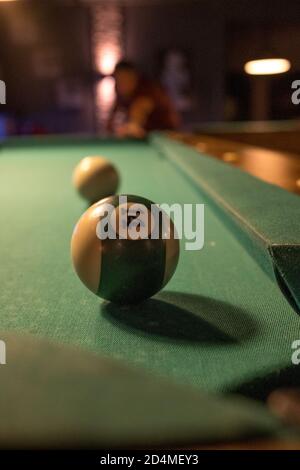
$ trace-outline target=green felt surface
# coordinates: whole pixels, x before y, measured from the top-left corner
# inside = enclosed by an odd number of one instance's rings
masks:
[[[79,345],[86,349],[127,361],[182,383],[189,383],[206,390],[219,391],[232,390],[255,380],[262,381],[270,374],[276,374],[291,366],[291,343],[300,336],[300,320],[278,288],[276,282],[270,278],[244,248],[211,206],[200,186],[193,184],[152,145],[145,143],[87,141],[89,140],[63,141],[55,139],[49,142],[41,140],[3,147],[0,153],[0,327],[34,334],[61,342]],[[72,188],[71,177],[73,168],[82,157],[93,154],[103,154],[112,160],[120,171],[122,180],[121,191],[144,196],[158,203],[205,203],[205,248],[198,252],[184,251],[183,244],[178,268],[173,278],[164,291],[138,307],[125,309],[103,302],[84,288],[73,272],[70,259],[70,239],[74,225],[86,206]],[[183,147],[182,158],[184,164],[185,152]]]

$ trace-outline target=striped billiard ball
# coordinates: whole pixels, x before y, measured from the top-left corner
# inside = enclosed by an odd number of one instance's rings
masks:
[[[161,211],[157,205],[142,197],[127,195],[129,196],[114,196],[101,200],[89,208],[79,220],[74,230],[71,243],[71,252],[74,268],[82,282],[94,293],[100,297],[119,304],[136,304],[152,296],[162,289],[171,278],[176,268],[179,256],[179,243],[173,222],[165,212]]]
[[[81,160],[73,172],[73,185],[82,197],[89,201],[91,204],[104,198],[115,194],[119,184],[119,176],[118,172],[112,163],[107,160],[106,158],[98,156],[88,156]]]

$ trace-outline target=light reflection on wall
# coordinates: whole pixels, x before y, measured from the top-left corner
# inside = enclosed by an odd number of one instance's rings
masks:
[[[122,53],[122,32],[123,18],[121,8],[116,4],[109,4],[102,2],[92,5],[92,45],[94,65],[97,72],[103,75],[110,75],[113,71],[117,62],[120,60]],[[115,97],[114,82],[113,77],[104,77],[95,86],[96,117],[98,130],[103,130],[112,105]]]
[[[101,129],[103,132],[103,128],[107,122],[113,104],[115,99],[115,82],[113,77],[107,76],[100,80],[96,86],[96,111],[97,121],[101,124]]]
[[[110,44],[106,44],[105,48],[104,46],[99,47],[96,56],[97,63],[96,63],[98,71],[102,74],[105,75],[111,75],[114,70],[116,64],[120,58],[120,51],[118,51],[116,47]]]

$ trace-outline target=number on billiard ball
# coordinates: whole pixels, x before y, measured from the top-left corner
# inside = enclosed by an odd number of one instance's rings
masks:
[[[176,237],[174,225],[170,218],[163,212],[166,225],[153,216],[152,205],[157,208],[152,202],[144,198],[136,196],[127,196],[127,203],[120,205],[119,196],[113,196],[98,202],[89,208],[81,217],[74,230],[71,243],[71,251],[74,268],[82,282],[95,294],[107,300],[120,304],[133,304],[138,303],[152,296],[164,287],[171,278],[176,268],[179,256],[179,241]],[[103,217],[111,221],[115,230],[115,237],[103,239],[98,233],[99,223],[103,222]],[[126,219],[127,210],[141,207],[142,204],[145,210],[136,210],[136,217],[129,214]],[[109,216],[106,209],[109,204],[112,210]],[[153,238],[155,230],[157,235]]]

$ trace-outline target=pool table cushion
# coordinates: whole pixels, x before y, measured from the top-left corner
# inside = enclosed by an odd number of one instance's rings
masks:
[[[0,409],[0,448],[98,448],[143,447],[208,443],[217,441],[240,440],[253,437],[269,437],[285,439],[295,434],[287,430],[260,405],[238,397],[226,398],[202,393],[198,390],[163,380],[141,370],[129,368],[120,362],[73,348],[61,346],[51,342],[39,340],[31,336],[11,334],[1,331],[0,335],[5,341],[8,353],[6,366],[1,366]]]

